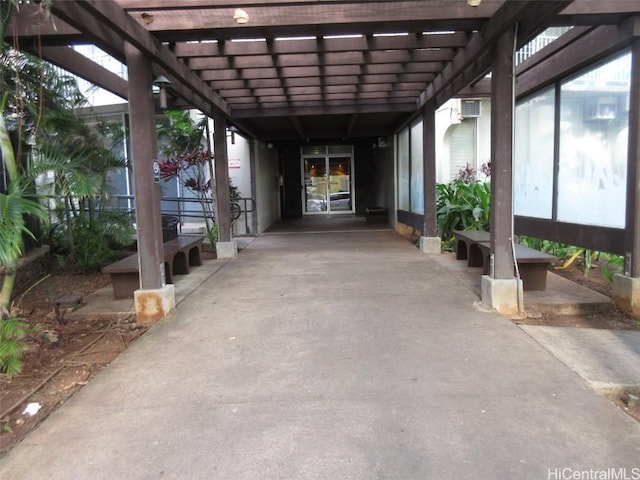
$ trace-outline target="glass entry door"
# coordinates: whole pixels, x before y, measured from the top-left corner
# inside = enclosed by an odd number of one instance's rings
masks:
[[[351,157],[331,157],[328,159],[329,165],[329,212],[352,212],[352,200],[351,189]]]
[[[329,155],[317,156],[303,156],[302,162],[303,166],[303,202],[304,214],[331,213],[350,213],[354,212],[353,191],[353,155]]]
[[[304,191],[305,197],[303,203],[305,209],[305,213],[319,213],[328,211],[327,196],[327,170],[325,158],[306,158],[304,161]]]

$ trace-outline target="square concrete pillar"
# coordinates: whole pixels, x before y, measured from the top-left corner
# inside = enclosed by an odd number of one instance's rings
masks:
[[[141,289],[134,291],[134,300],[137,322],[146,324],[154,323],[168,316],[175,311],[176,306],[174,284],[168,284],[159,289]]]
[[[482,302],[491,308],[496,310],[502,314],[511,316],[514,315],[520,315],[524,312],[523,303],[523,294],[522,281],[515,278],[511,279],[496,279],[484,274],[482,277]]]
[[[218,259],[227,258],[233,258],[237,257],[238,253],[237,242],[235,241],[230,241],[226,242],[216,242],[216,254]]]
[[[421,235],[419,242],[419,248],[420,252],[424,254],[431,255],[441,254],[441,237],[422,237]]]
[[[622,311],[635,317],[640,317],[640,278],[631,277],[620,274],[615,274],[613,280],[612,299],[615,305]]]

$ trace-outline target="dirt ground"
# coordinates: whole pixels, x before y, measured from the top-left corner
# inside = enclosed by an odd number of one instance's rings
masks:
[[[59,311],[62,322],[57,321],[54,301],[64,295],[77,294],[85,296],[109,283],[109,276],[99,273],[82,275],[63,269],[54,272],[31,290],[18,303],[20,314],[35,330],[28,336],[28,348],[24,358],[22,374],[10,379],[5,375],[0,375],[0,455],[15,444],[128,347],[145,329],[137,325],[133,317],[114,323],[100,319],[87,318],[80,320],[65,319],[63,311]],[[22,413],[28,404],[39,404],[39,411],[33,415]]]
[[[65,295],[78,294],[85,296],[109,283],[109,276],[99,273],[80,275],[68,269],[57,270],[32,288],[19,302],[21,314],[27,322],[38,330],[30,336],[22,374],[12,379],[0,374],[0,457],[79,389],[111,362],[146,330],[137,324],[133,317],[114,322],[93,318],[88,318],[58,321],[55,312],[55,300]],[[549,325],[640,330],[640,322],[613,309],[606,313],[575,317],[545,316],[539,319],[526,319],[527,323]],[[558,273],[605,295],[611,296],[611,285],[596,268],[585,278],[578,265]],[[640,422],[640,405],[630,405],[626,395],[618,395],[611,400]],[[32,416],[24,412],[28,404],[39,404],[40,410]]]

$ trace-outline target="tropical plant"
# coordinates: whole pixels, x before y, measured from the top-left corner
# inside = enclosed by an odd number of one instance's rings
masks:
[[[624,260],[622,256],[618,255],[613,255],[603,254],[604,258],[603,257],[602,271],[604,276],[609,282],[613,282],[613,278],[615,274],[619,274],[623,273],[624,267]]]
[[[9,131],[5,122],[5,110],[10,93],[4,88],[4,62],[0,64],[2,71],[1,80],[5,93],[0,100],[0,155],[3,167],[7,177],[6,190],[0,192],[0,264],[5,272],[0,293],[0,371],[10,376],[18,374],[22,367],[22,355],[25,347],[24,338],[26,336],[27,324],[19,318],[11,315],[9,309],[17,273],[17,262],[24,249],[23,234],[32,235],[25,223],[25,214],[30,213],[38,215],[43,213],[38,204],[27,197],[15,154]],[[6,28],[17,5],[15,1],[2,1],[0,5],[0,55],[3,59],[8,49],[4,41]]]
[[[208,231],[208,238],[212,249],[215,251],[217,241],[218,241],[219,236],[218,225],[214,223],[210,229]]]
[[[542,251],[558,257],[563,263],[555,267],[556,270],[562,270],[574,265],[577,261],[581,261],[583,274],[585,277],[589,275],[595,260],[602,262],[601,268],[602,274],[609,282],[613,282],[613,275],[623,272],[623,257],[618,255],[610,254],[553,241],[523,235],[519,237],[519,241],[522,245]]]
[[[165,158],[160,161],[160,177],[166,182],[177,178],[182,186],[188,189],[194,194],[200,205],[202,210],[207,232],[212,230],[214,216],[213,207],[211,177],[211,155],[203,141],[205,137],[206,117],[197,122],[190,116],[189,111],[174,111],[170,110],[165,112],[166,120],[158,129],[158,134],[161,145],[159,151]]]
[[[441,238],[445,242],[451,241],[455,230],[489,230],[490,216],[490,183],[478,181],[466,182],[460,178],[449,183],[436,185],[437,199],[437,223]]]
[[[28,226],[29,215],[41,221],[46,219],[46,212],[35,193],[34,178],[39,168],[27,165],[33,144],[48,145],[47,148],[64,150],[61,145],[80,147],[76,144],[81,137],[70,132],[78,132],[79,123],[73,112],[73,107],[81,104],[83,99],[72,77],[60,75],[56,69],[35,57],[16,50],[5,42],[7,27],[13,14],[22,4],[17,0],[1,0],[0,5],[0,88],[3,93],[0,103],[0,150],[5,182],[0,187],[0,262],[4,275],[0,297],[0,371],[13,376],[20,371],[25,344],[24,339],[30,326],[10,311],[17,270],[18,259],[25,251],[24,237],[35,237]],[[46,0],[42,3],[46,10],[51,0]],[[40,152],[37,158],[52,158]],[[59,157],[69,164],[69,155]],[[83,184],[89,192],[91,180]],[[92,139],[84,145],[95,145]],[[75,129],[65,128],[72,124]]]
[[[2,115],[0,115],[0,149],[8,181],[6,192],[0,193],[0,263],[4,268],[4,278],[0,292],[0,319],[8,318],[10,305],[17,273],[17,261],[24,251],[24,245],[23,234],[32,235],[25,222],[25,214],[31,214],[44,219],[45,214],[44,209],[40,204],[31,198],[26,189],[13,153],[13,148]],[[0,111],[3,111],[4,101],[0,106]]]
[[[23,362],[22,358],[25,347],[24,340],[29,329],[29,325],[21,319],[16,317],[11,317],[0,321],[0,371],[10,377],[19,374],[22,368]]]
[[[62,128],[65,133],[59,141],[55,135],[36,152],[31,169],[32,175],[47,174],[49,181],[41,183],[40,187],[53,202],[52,209],[54,221],[51,230],[50,242],[53,250],[68,257],[84,272],[97,269],[112,260],[115,254],[114,250],[132,243],[134,231],[132,213],[110,209],[109,172],[121,168],[126,168],[126,162],[116,156],[108,145],[113,142],[103,134],[104,125],[90,126],[75,118],[64,123]],[[99,236],[104,244],[104,249],[89,244],[84,239]]]

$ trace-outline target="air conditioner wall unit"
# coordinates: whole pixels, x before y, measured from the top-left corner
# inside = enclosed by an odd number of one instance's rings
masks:
[[[481,113],[481,100],[463,99],[459,99],[459,111],[461,118],[476,118],[480,117]]]

